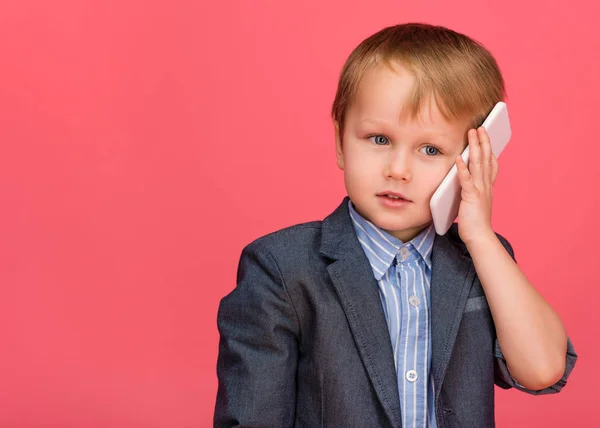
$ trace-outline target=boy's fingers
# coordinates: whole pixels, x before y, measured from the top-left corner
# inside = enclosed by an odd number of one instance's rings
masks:
[[[484,127],[479,127],[477,131],[478,135],[478,139],[480,142],[481,151],[482,159],[481,157],[483,182],[486,186],[490,186],[493,182],[493,156],[490,139]]]
[[[461,156],[457,156],[456,161],[457,168],[458,170],[458,174],[460,182],[462,189],[468,192],[472,192],[474,187],[473,179],[471,174],[466,164]]]
[[[498,174],[498,162],[496,157],[494,155],[493,159],[492,172],[492,184],[495,182]]]
[[[469,171],[473,179],[475,186],[480,187],[483,183],[483,162],[480,144],[476,130],[472,129],[468,132],[469,148]]]

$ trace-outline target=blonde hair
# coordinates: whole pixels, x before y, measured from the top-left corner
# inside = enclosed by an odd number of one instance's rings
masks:
[[[504,100],[505,92],[504,81],[498,66],[491,53],[480,44],[469,37],[444,27],[418,23],[408,23],[385,28],[364,40],[353,50],[342,69],[331,114],[333,119],[338,122],[341,136],[343,134],[345,115],[356,95],[357,89],[364,74],[371,67],[383,63],[391,67],[394,62],[399,62],[415,75],[415,84],[403,110],[413,118],[417,116],[424,101],[432,96],[445,120],[470,117],[474,128],[479,126],[496,103]]]

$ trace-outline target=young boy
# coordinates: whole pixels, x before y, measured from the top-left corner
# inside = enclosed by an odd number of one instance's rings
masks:
[[[491,228],[492,185],[498,170],[485,129],[478,127],[495,104],[504,98],[504,82],[491,53],[469,38],[448,29],[418,23],[386,28],[362,42],[351,54],[342,71],[332,113],[336,135],[337,163],[343,171],[348,197],[324,220],[298,225],[261,237],[243,250],[239,266],[237,287],[221,301],[218,317],[221,338],[217,368],[219,384],[214,422],[217,427],[396,427],[481,428],[494,426],[494,384],[535,394],[557,393],[564,386],[577,358],[558,315],[531,285],[514,262],[512,246]],[[463,194],[457,222],[444,237],[434,234],[429,199],[455,162],[458,167]],[[459,155],[468,143],[471,150],[468,167]]]

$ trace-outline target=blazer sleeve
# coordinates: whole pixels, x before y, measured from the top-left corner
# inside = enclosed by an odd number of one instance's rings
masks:
[[[214,427],[290,427],[294,425],[296,401],[296,373],[298,357],[299,323],[277,263],[271,254],[256,241],[243,249],[238,267],[236,288],[221,300],[217,317],[217,323],[220,334],[219,351],[217,362],[218,389],[214,417]]]
[[[494,351],[495,365],[495,384],[504,389],[508,389],[513,387],[521,391],[534,395],[540,395],[558,393],[566,384],[568,378],[574,367],[578,357],[572,344],[570,339],[567,337],[567,346],[565,371],[562,378],[554,384],[542,390],[531,390],[526,388],[521,385],[511,376],[505,359],[500,348],[498,340],[496,338]],[[509,242],[501,236],[497,235],[501,242],[512,258],[516,261],[513,249]]]

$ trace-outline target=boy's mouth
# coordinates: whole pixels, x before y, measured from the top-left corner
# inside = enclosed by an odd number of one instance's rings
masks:
[[[403,195],[397,192],[387,191],[379,193],[378,192],[377,196],[382,197],[386,197],[392,200],[412,202],[410,200]]]

